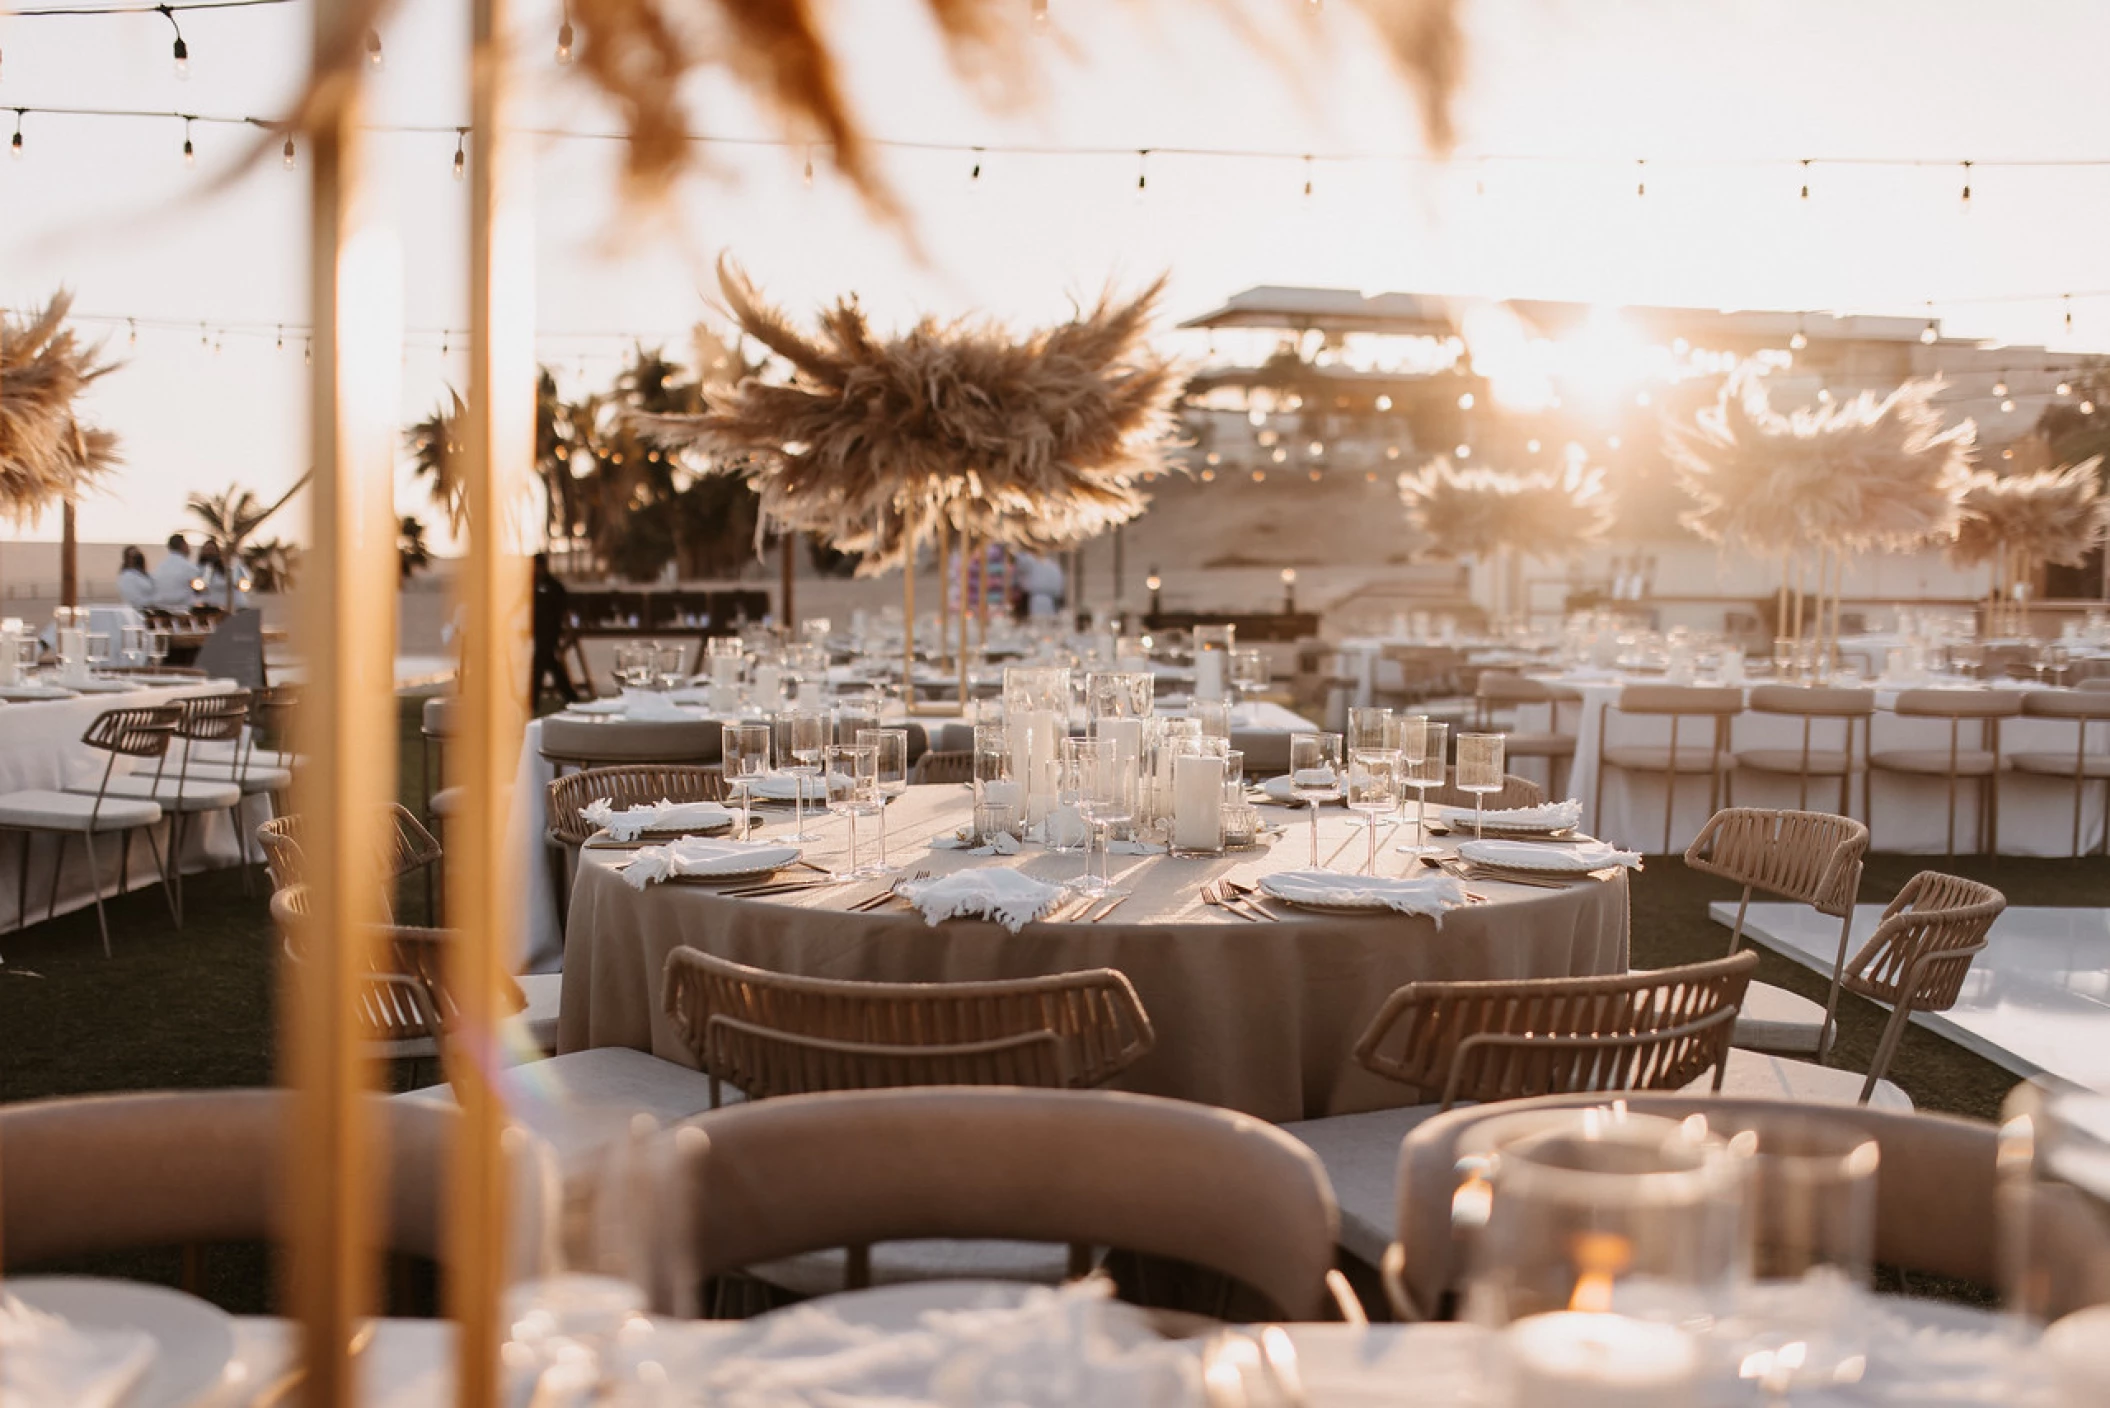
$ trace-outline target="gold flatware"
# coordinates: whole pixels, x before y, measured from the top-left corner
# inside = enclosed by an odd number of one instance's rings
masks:
[[[1123,894],[1114,896],[1103,905],[1097,912],[1090,915],[1088,922],[1095,923],[1105,920],[1109,915],[1125,901],[1127,895]]]
[[[1250,922],[1261,923],[1272,922],[1272,917],[1251,908],[1220,882],[1208,882],[1202,886],[1200,894],[1206,904],[1222,908],[1235,915]]]

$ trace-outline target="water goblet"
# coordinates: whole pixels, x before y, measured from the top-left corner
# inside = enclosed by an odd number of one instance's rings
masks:
[[[1399,721],[1398,737],[1403,745],[1419,742],[1417,748],[1402,747],[1402,784],[1416,793],[1416,830],[1414,843],[1397,848],[1404,853],[1414,855],[1436,855],[1442,848],[1430,844],[1426,827],[1426,793],[1430,788],[1442,786],[1446,780],[1448,723],[1415,717]]]
[[[742,806],[741,837],[749,835],[753,829],[752,792],[755,781],[769,772],[773,729],[768,724],[728,723],[722,727],[722,768],[727,783],[739,796]]]
[[[882,800],[877,789],[877,746],[867,744],[830,744],[824,750],[823,786],[827,809],[846,818],[848,828],[849,860],[844,874],[855,877],[869,877],[877,872],[859,865],[857,822],[859,817],[873,815],[881,810]]]
[[[1291,794],[1306,804],[1310,812],[1310,865],[1318,868],[1318,810],[1321,803],[1339,797],[1342,738],[1338,733],[1295,733],[1290,737]]]
[[[872,746],[875,751],[875,786],[883,804],[879,808],[878,862],[872,873],[881,875],[895,873],[887,858],[887,800],[906,794],[908,784],[908,730],[897,728],[865,728],[858,731],[854,737],[855,744]]]
[[[1357,751],[1383,750],[1395,746],[1392,739],[1393,709],[1383,706],[1350,706],[1347,715],[1347,726],[1343,738],[1344,752],[1352,756]],[[1370,824],[1372,819],[1368,813],[1358,810],[1350,817],[1350,825],[1360,827]]]
[[[1488,794],[1500,792],[1504,785],[1504,735],[1497,733],[1460,733],[1457,737],[1457,787],[1475,796],[1475,839],[1481,839],[1485,799]]]
[[[804,801],[808,788],[807,779],[818,775],[827,733],[827,716],[819,711],[793,709],[779,712],[774,719],[774,750],[778,770],[794,779],[794,834],[783,839],[804,844],[819,839],[804,830]]]
[[[1367,855],[1365,874],[1376,875],[1376,835],[1380,817],[1397,809],[1400,804],[1400,753],[1389,749],[1356,749],[1349,754],[1345,788],[1346,806],[1364,816]]]

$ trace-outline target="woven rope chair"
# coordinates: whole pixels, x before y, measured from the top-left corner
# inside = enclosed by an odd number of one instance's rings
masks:
[[[1848,991],[1893,1008],[1872,1062],[1859,1100],[1866,1103],[1886,1071],[1913,1011],[1940,1012],[1954,1006],[1975,955],[1987,946],[1990,927],[2007,905],[2003,893],[1980,882],[1926,870],[1914,876],[1891,902],[1875,932],[1846,966],[1841,985]]]
[[[1632,974],[1516,980],[1416,982],[1394,991],[1355,1048],[1358,1062],[1378,1076],[1441,1094],[1444,1110],[1461,1100],[1484,1102],[1574,1091],[1683,1088],[1712,1068],[1719,1088],[1737,1010],[1758,956],[1748,952],[1709,962]]]
[[[828,1090],[943,1084],[1089,1088],[1110,1081],[1155,1045],[1154,1030],[1126,976],[1108,969],[977,983],[884,983],[803,977],[759,970],[688,947],[669,953],[663,986],[665,1007],[710,1080],[714,1107],[724,1082],[755,1099]]]
[[[384,861],[391,882],[442,860],[441,845],[408,808],[392,803],[386,806],[391,826]],[[291,814],[264,821],[255,830],[262,849],[267,870],[275,890],[306,883],[308,877],[302,846],[304,827],[300,815]]]
[[[1513,774],[1505,774],[1503,789],[1486,795],[1485,808],[1490,811],[1537,806],[1545,802],[1545,792],[1536,781]],[[1441,785],[1427,790],[1426,800],[1429,807],[1455,807],[1472,810],[1477,800],[1476,794],[1460,790],[1455,784],[1456,768],[1446,768],[1446,781]]]
[[[377,966],[361,976],[355,996],[354,1014],[366,1053],[380,1059],[413,1062],[439,1059],[442,1021],[430,988],[421,976],[394,966]],[[306,946],[302,934],[311,908],[306,886],[298,883],[274,891],[270,910],[289,962],[303,963]],[[373,955],[378,959],[393,951],[376,943]]]
[[[595,800],[606,799],[617,809],[667,800],[680,803],[726,801],[727,792],[721,767],[647,763],[595,767],[555,778],[547,785],[545,841],[552,853],[551,872],[561,932],[568,914],[570,883],[576,868],[579,847],[598,830],[580,814]]]
[[[1831,1046],[1855,903],[1870,837],[1867,827],[1849,817],[1801,811],[1727,808],[1713,815],[1684,853],[1686,868],[1730,880],[1742,887],[1728,952],[1738,951],[1752,893],[1760,891],[1809,905],[1820,914],[1840,920],[1839,940],[1824,1014],[1805,1038],[1809,1015],[1798,1011],[1807,1001],[1766,984],[1752,983],[1746,1002],[1763,1010],[1768,1036],[1756,1044],[1812,1050],[1823,1061]]]
[[[923,752],[912,768],[909,779],[911,785],[927,785],[971,782],[973,778],[973,750],[934,750]]]

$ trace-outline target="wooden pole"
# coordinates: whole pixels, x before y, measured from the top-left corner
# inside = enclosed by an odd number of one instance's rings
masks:
[[[78,555],[76,505],[72,498],[62,501],[61,527],[62,533],[60,552],[60,601],[62,606],[73,607],[78,606]]]
[[[362,198],[361,75],[345,77],[341,103],[303,134],[310,176],[309,269],[312,342],[310,445],[316,490],[301,628],[307,675],[295,724],[304,764],[294,779],[311,903],[302,963],[281,965],[280,1038],[284,1079],[295,1089],[289,1163],[282,1176],[288,1193],[287,1306],[300,1326],[304,1405],[345,1408],[359,1399],[350,1342],[357,1322],[374,1310],[373,1170],[386,1164],[368,1114],[369,1077],[355,1005],[372,970],[367,954],[373,926],[382,921],[383,808],[395,798],[397,731],[392,687],[397,576],[392,488],[399,403],[401,286],[399,254],[387,232],[368,224]],[[317,62],[332,54],[365,12],[351,0],[317,0],[311,27]]]
[[[905,708],[912,714],[916,704],[913,670],[915,651],[915,599],[914,582],[916,567],[916,544],[912,528],[904,525],[905,536],[903,572],[904,578],[904,663],[902,686],[902,695]]]
[[[780,535],[780,623],[790,639],[796,639],[798,624],[794,595],[795,591],[795,541],[798,535],[795,531],[787,528]]]
[[[937,618],[937,660],[942,661],[943,653],[949,644],[952,593],[950,543],[950,524],[941,516],[936,525],[936,574],[940,595]]]
[[[1776,639],[1789,635],[1789,554],[1783,551],[1780,561],[1780,577],[1774,632]]]

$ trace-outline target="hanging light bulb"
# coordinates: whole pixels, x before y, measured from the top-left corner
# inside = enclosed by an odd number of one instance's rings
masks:
[[[1204,468],[1200,473],[1199,477],[1202,482],[1213,482],[1216,476],[1216,471],[1212,468]]]
[[[2072,294],[2062,295],[2064,308],[2064,331],[2070,336],[2073,330],[2073,317],[2071,304]]]
[[[466,162],[465,151],[466,128],[458,128],[457,148],[452,160],[452,174],[455,180],[460,181],[464,179]]]
[[[1645,170],[1646,166],[1646,159],[1637,159],[1637,179],[1636,192],[1637,198],[1646,196]]]
[[[1265,482],[1266,476],[1266,472],[1261,469],[1256,469],[1252,471],[1251,477],[1253,482],[1258,483]]]
[[[2009,389],[2003,370],[1991,389],[1991,394],[1996,397],[2003,397],[2007,396]]]
[[[1205,459],[1206,464],[1213,466],[1221,463],[1221,456],[1219,452],[1210,451],[1206,454]]]
[[[1971,173],[1972,163],[1965,160],[1962,164],[1963,172],[1963,182],[1961,192],[1961,208],[1963,213],[1968,213],[1971,207]]]
[[[182,148],[183,161],[187,169],[195,167],[195,151],[191,135],[192,117],[186,116],[184,120],[185,124],[185,133]]]
[[[814,170],[812,154],[812,149],[810,145],[806,150],[802,175],[803,185],[809,189],[814,185]]]
[[[296,150],[294,136],[289,132],[283,145],[282,152],[282,163],[285,169],[292,170],[296,162]]]
[[[2056,384],[2055,393],[2060,397],[2065,397],[2071,394],[2071,388],[2069,383],[2062,380]]]
[[[1303,157],[1304,169],[1303,195],[1308,202],[1314,194],[1313,171],[1313,158],[1309,153]]]
[[[1919,341],[1923,344],[1932,346],[1938,339],[1938,334],[1935,322],[1929,318],[1919,335]]]
[[[1468,444],[1460,443],[1455,447],[1454,452],[1455,457],[1461,461],[1469,458],[1471,454],[1471,448]]]
[[[175,34],[172,50],[173,64],[175,75],[180,81],[189,77],[189,50],[170,4],[163,3],[154,6],[154,10],[162,15],[170,23]]]
[[[207,325],[201,322],[200,327],[200,346],[203,347],[209,346],[210,339]]]
[[[1802,171],[1802,180],[1800,190],[1800,199],[1806,203],[1810,196],[1810,190],[1808,172],[1811,163],[1809,159],[1803,159],[1800,163]]]
[[[1802,315],[1798,315],[1798,327],[1789,340],[1788,347],[1793,351],[1800,351],[1806,348],[1808,341],[1805,330],[1805,320]]]
[[[1049,0],[1031,0],[1030,13],[1032,31],[1036,36],[1045,34],[1050,27]]]
[[[1817,393],[1817,398],[1820,404],[1829,405],[1832,400],[1832,394],[1829,389],[1820,387]]]
[[[1312,440],[1307,447],[1307,456],[1314,459],[1323,457],[1325,450],[1324,442],[1317,440]]]
[[[1148,149],[1143,149],[1138,152],[1139,161],[1136,188],[1137,196],[1140,200],[1147,189],[1147,165]]]
[[[1387,445],[1385,452],[1385,457],[1389,460],[1397,460],[1401,457],[1402,453],[1401,447],[1397,445]]]
[[[15,129],[11,139],[10,152],[12,158],[18,159],[22,157],[24,149],[24,141],[22,129],[22,121],[25,110],[17,107],[16,112],[17,121]]]
[[[570,65],[573,60],[574,32],[573,27],[567,16],[560,25],[555,53],[556,61],[561,65]]]
[[[1247,413],[1247,417],[1249,424],[1255,427],[1260,427],[1265,425],[1267,418],[1266,410],[1256,406],[1249,409]]]
[[[365,35],[365,46],[368,63],[373,68],[377,69],[383,66],[383,52],[382,41],[377,29],[370,27]]]
[[[2078,403],[2078,409],[2082,415],[2093,415],[2096,409],[2095,404],[2091,399],[2084,399]]]
[[[138,332],[136,320],[128,317],[126,321],[128,325],[128,345],[136,346],[138,338]]]
[[[1270,458],[1272,462],[1280,464],[1286,462],[1288,457],[1286,448],[1278,447],[1271,451]]]
[[[1458,408],[1462,410],[1471,410],[1475,403],[1474,393],[1466,392],[1459,395],[1456,403]]]
[[[278,325],[276,331],[275,350],[282,351],[284,346],[283,331],[283,325]]]
[[[2015,408],[2015,402],[2011,399],[2003,399],[2000,403],[2000,410],[2004,413],[2012,413]]]
[[[1534,454],[1540,453],[1541,445],[1541,440],[1534,438],[1527,441],[1527,453]]]
[[[984,152],[981,147],[972,148],[973,160],[969,176],[968,188],[971,192],[979,190],[979,183],[982,173],[982,160]]]

